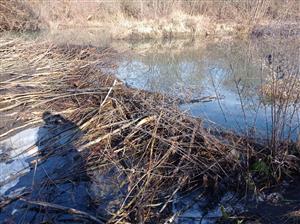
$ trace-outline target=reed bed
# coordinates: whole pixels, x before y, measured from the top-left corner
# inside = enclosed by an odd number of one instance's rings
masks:
[[[116,53],[111,49],[102,49],[91,46],[59,46],[47,43],[24,42],[16,39],[6,39],[0,41],[0,54],[2,61],[0,68],[0,86],[1,90],[0,101],[1,112],[10,113],[17,111],[19,119],[25,127],[41,122],[41,115],[45,110],[62,115],[76,124],[84,134],[77,142],[77,150],[84,153],[87,164],[85,168],[92,182],[96,171],[113,169],[117,171],[115,175],[123,178],[120,188],[125,186],[126,193],[114,211],[110,211],[109,223],[158,222],[173,220],[170,216],[171,204],[178,192],[185,192],[195,188],[212,189],[216,191],[220,190],[225,186],[252,187],[252,191],[263,180],[261,172],[251,171],[251,166],[259,159],[277,167],[275,161],[280,162],[280,174],[289,173],[298,169],[295,157],[285,153],[285,159],[275,157],[270,161],[267,153],[269,149],[263,145],[252,140],[224,132],[215,132],[203,127],[201,119],[191,117],[179,110],[175,101],[166,96],[130,88],[125,85],[113,75],[108,73],[116,67],[112,62],[116,60]],[[8,136],[11,132],[1,133],[1,137]]]

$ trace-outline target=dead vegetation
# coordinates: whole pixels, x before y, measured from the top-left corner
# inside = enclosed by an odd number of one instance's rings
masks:
[[[1,111],[10,114],[23,124],[20,129],[40,123],[43,111],[49,111],[63,115],[77,124],[84,135],[77,143],[78,151],[83,152],[87,161],[86,168],[92,179],[96,171],[115,169],[118,176],[123,178],[122,185],[127,188],[125,197],[121,198],[116,211],[110,211],[110,223],[143,222],[153,222],[170,218],[170,205],[177,192],[188,191],[194,188],[220,190],[225,186],[246,187],[252,191],[258,191],[275,180],[280,181],[284,175],[290,175],[298,170],[297,157],[291,154],[293,148],[288,144],[281,144],[282,151],[270,157],[270,149],[261,142],[222,132],[213,132],[203,127],[200,119],[190,117],[179,110],[176,104],[169,98],[162,95],[129,88],[112,75],[107,75],[107,69],[114,69],[113,60],[116,56],[112,49],[102,49],[91,46],[59,46],[48,43],[25,42],[20,39],[2,39],[0,43],[0,54],[2,61],[0,68],[1,87],[0,105]],[[19,128],[2,133],[1,137],[7,136]]]
[[[38,17],[31,7],[25,2],[23,1],[13,0],[9,0],[5,1],[0,1],[0,32],[5,31],[35,31],[39,29],[40,22]]]
[[[85,134],[78,146],[78,151],[89,150],[88,163],[88,171],[115,167],[120,175],[124,175],[128,190],[128,194],[117,212],[111,218],[112,222],[123,221],[147,221],[161,217],[176,192],[192,186],[201,185],[203,177],[206,181],[203,184],[208,186],[208,179],[216,183],[226,176],[230,176],[240,165],[237,158],[231,155],[232,150],[245,150],[238,145],[234,147],[222,143],[202,128],[200,120],[188,117],[171,104],[160,95],[132,89],[126,87],[115,78],[102,73],[99,69],[104,67],[105,54],[111,51],[92,48],[77,49],[78,47],[65,48],[40,44],[32,48],[32,44],[24,45],[15,40],[2,43],[0,51],[7,55],[1,66],[1,74],[11,76],[0,84],[4,92],[1,96],[1,110],[7,112],[17,109],[21,109],[19,117],[25,124],[34,125],[40,118],[42,111],[49,110],[64,115],[74,120]],[[14,52],[11,48],[17,46],[18,51]],[[82,57],[84,51],[90,56]],[[18,63],[11,62],[17,57]],[[30,118],[25,116],[32,113]],[[5,132],[2,136],[9,134]]]
[[[23,1],[13,0],[13,1],[0,1],[0,17],[2,22],[0,25],[0,30],[36,30],[42,27],[46,27],[53,31],[76,28],[95,29],[103,29],[107,35],[114,39],[151,39],[170,38],[220,36],[246,36],[251,33],[257,36],[269,33],[275,26],[275,33],[279,30],[287,30],[283,33],[294,34],[298,34],[299,30],[297,26],[299,19],[299,5],[297,0],[274,0],[236,1],[220,1],[216,2],[202,1],[164,1],[158,0],[120,1],[106,1],[101,0],[84,2],[67,0],[61,1]],[[292,24],[291,28],[286,28],[288,24]]]
[[[79,16],[81,20],[89,21],[96,20],[108,20],[112,21],[118,19],[118,17],[141,20],[148,19],[148,20],[160,18],[172,17],[181,14],[194,16],[201,15],[216,21],[236,21],[240,23],[246,23],[257,22],[263,20],[278,20],[276,21],[290,20],[294,21],[299,19],[298,11],[299,7],[297,0],[277,0],[273,1],[267,0],[241,1],[243,2],[231,1],[226,2],[222,1],[213,2],[207,1],[186,1],[182,0],[176,1],[148,0],[139,0],[135,1],[125,0],[126,1],[118,0],[113,2],[100,0],[83,3],[66,0],[62,1],[55,1],[45,4],[38,1],[29,4],[34,6],[36,10],[40,10],[43,16],[49,21],[65,21],[74,19]]]
[[[275,145],[223,132],[212,131],[203,127],[201,119],[193,118],[180,111],[173,100],[162,95],[129,88],[107,71],[116,68],[112,62],[116,57],[116,52],[109,48],[102,49],[91,46],[60,46],[50,43],[37,43],[20,39],[0,38],[0,55],[1,59],[0,72],[0,113],[4,113],[13,122],[4,125],[7,130],[2,128],[0,138],[4,138],[19,130],[40,124],[42,120],[42,114],[47,111],[63,115],[77,124],[84,135],[77,142],[78,151],[83,152],[87,163],[86,168],[92,182],[96,171],[115,169],[122,180],[122,184],[126,189],[125,197],[121,198],[116,210],[109,212],[109,223],[153,222],[172,220],[169,207],[177,193],[197,188],[216,191],[221,190],[223,186],[250,190],[259,193],[261,189],[294,173],[299,171],[299,150],[293,143],[285,142],[276,141],[276,151],[271,148]],[[90,13],[89,8],[74,6],[72,1],[63,1],[64,7],[52,8],[56,1],[50,5],[48,21],[76,24],[76,16],[82,19],[84,25],[87,21],[96,23],[101,16],[99,11],[116,12],[113,16],[123,19],[124,15],[131,20],[145,18],[154,20],[161,16],[172,17],[172,4],[180,4],[175,2],[158,1],[140,2],[134,5],[127,1],[121,4],[120,11],[108,10],[102,5],[106,3],[100,0],[101,7],[95,7],[96,11],[91,14],[83,14],[80,9]],[[8,30],[21,31],[38,29],[38,22],[35,12],[23,2],[15,1],[0,1],[0,31]],[[269,1],[257,1],[255,5],[243,2],[245,8],[232,4],[235,14],[240,14],[249,20],[255,12],[255,21],[267,14],[276,15]],[[182,7],[188,15],[208,15],[212,13],[208,2],[188,2]],[[34,202],[29,200],[30,203],[70,211],[71,208],[62,207],[45,202]],[[229,8],[229,3],[219,7],[214,16],[219,17]],[[193,31],[195,23],[189,20],[184,23]],[[41,6],[36,2],[31,4],[35,10]],[[87,217],[89,215],[80,211],[74,211]],[[94,220],[100,217],[89,216]],[[95,197],[93,203],[99,203]],[[105,19],[113,20],[110,16]],[[47,8],[49,5],[41,5]]]

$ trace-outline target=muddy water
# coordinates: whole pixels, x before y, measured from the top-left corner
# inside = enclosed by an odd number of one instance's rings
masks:
[[[209,97],[208,102],[188,103],[181,105],[181,109],[195,116],[203,118],[211,123],[224,128],[233,130],[243,134],[248,134],[252,136],[268,138],[272,135],[272,128],[285,130],[277,134],[282,138],[290,137],[297,140],[299,130],[298,126],[299,108],[294,104],[289,106],[283,114],[277,106],[276,108],[262,97],[261,88],[279,66],[286,73],[291,73],[295,76],[299,76],[299,41],[295,40],[269,39],[243,40],[230,40],[220,40],[205,42],[190,40],[156,42],[126,43],[131,54],[123,59],[118,70],[118,76],[130,86],[155,92],[160,92],[184,99],[189,100]],[[274,113],[280,113],[275,120]],[[271,62],[267,61],[271,54]]]

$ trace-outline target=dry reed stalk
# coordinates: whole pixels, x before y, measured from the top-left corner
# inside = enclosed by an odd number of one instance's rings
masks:
[[[40,201],[31,201],[21,198],[20,200],[25,202],[29,204],[43,207],[50,208],[52,209],[66,212],[66,213],[75,215],[82,216],[94,222],[95,223],[101,224],[105,223],[106,220],[103,217],[101,221],[99,218],[98,218],[91,215],[86,212],[82,211],[76,209],[63,206]]]

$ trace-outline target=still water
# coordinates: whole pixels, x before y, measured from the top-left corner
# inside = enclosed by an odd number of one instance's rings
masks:
[[[281,133],[276,133],[283,138],[289,137],[295,139],[298,135],[298,120],[299,116],[298,107],[295,103],[289,105],[283,114],[281,107],[275,106],[262,97],[261,89],[277,66],[284,67],[285,71],[292,72],[294,76],[299,76],[299,40],[278,40],[258,39],[245,41],[237,40],[219,40],[202,42],[193,40],[184,40],[157,42],[125,43],[130,53],[120,62],[117,75],[131,87],[167,94],[187,101],[204,97],[210,97],[208,101],[202,102],[181,104],[180,108],[193,116],[204,118],[208,123],[240,133],[258,137],[269,138],[272,134],[272,127],[285,130]],[[271,54],[272,64],[268,64],[268,58]]]

